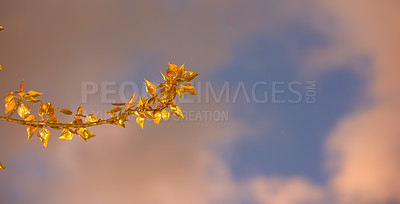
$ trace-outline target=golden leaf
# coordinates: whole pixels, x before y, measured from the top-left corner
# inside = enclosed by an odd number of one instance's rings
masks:
[[[151,98],[148,102],[148,104],[149,104],[153,105],[156,99],[157,94],[156,96],[155,94],[155,96]]]
[[[0,70],[3,70],[2,66],[0,64]]]
[[[44,146],[44,147],[48,147],[47,146],[50,134],[50,131],[44,128],[42,128],[38,131],[37,135],[41,141]]]
[[[172,64],[168,63],[168,67],[166,72],[166,76],[169,77],[171,77],[175,75],[176,73],[178,68],[177,65]]]
[[[68,109],[58,109],[58,111],[66,115],[71,115],[74,113]]]
[[[182,79],[185,81],[189,82],[197,76],[198,76],[198,74],[194,72],[190,71],[184,71],[182,75]]]
[[[23,79],[19,86],[18,92],[22,92],[23,90],[24,85],[23,84],[24,80]]]
[[[124,103],[112,103],[113,106],[124,106],[126,104]]]
[[[29,116],[24,120],[27,121],[35,121],[36,119],[35,115],[31,115]]]
[[[12,92],[10,92],[4,97],[3,102],[4,103],[11,101],[14,97],[14,93]]]
[[[180,89],[176,89],[176,91],[180,99],[182,97],[183,91]]]
[[[195,89],[193,85],[189,84],[183,84],[181,85],[181,89],[184,93],[188,93],[192,95],[197,95]]]
[[[4,30],[4,27],[0,26],[0,31]]]
[[[84,127],[81,131],[82,133],[80,135],[81,138],[86,141],[86,140],[91,138],[96,136],[90,131],[85,128]]]
[[[32,97],[36,97],[44,94],[42,93],[40,93],[32,90],[28,92],[28,95]]]
[[[137,124],[139,124],[143,130],[144,118],[142,117],[137,117],[136,120]]]
[[[180,78],[181,77],[184,70],[184,64],[182,64],[178,69],[176,75],[177,78]]]
[[[119,111],[123,109],[120,107],[114,107],[110,109],[111,110],[107,112],[109,113],[114,113]]]
[[[144,114],[147,118],[154,119],[154,115],[153,111],[152,111],[148,110],[150,111],[145,111]]]
[[[125,126],[124,122],[125,122],[123,118],[119,118],[117,122],[118,125],[124,128],[125,128]]]
[[[5,168],[1,163],[0,161],[0,169],[5,169]],[[0,25],[0,27],[1,27],[1,26]],[[1,68],[1,67],[0,66],[0,68]]]
[[[170,107],[171,113],[172,114],[176,116],[184,119],[184,118],[183,114],[181,110],[178,106],[172,107],[172,106]]]
[[[88,123],[93,123],[98,121],[97,117],[95,115],[91,114],[90,114],[85,118],[85,122]]]
[[[33,135],[34,133],[37,129],[37,127],[36,126],[28,125],[26,131],[27,129],[27,133],[28,137],[26,141],[29,141]]]
[[[81,103],[77,110],[77,115],[82,115],[82,101]]]
[[[17,111],[19,116],[22,118],[26,118],[30,115],[31,109],[30,110],[29,106],[25,105],[26,104],[21,103]]]
[[[132,105],[134,101],[135,94],[134,92],[128,103],[129,106],[133,106]]]
[[[144,79],[146,87],[146,91],[152,96],[154,96],[154,95],[156,91],[156,89],[155,85],[154,85],[150,82],[148,80]]]
[[[22,91],[20,92],[18,92],[19,97],[22,98],[26,95],[27,95],[27,93]]]
[[[40,100],[35,98],[31,96],[26,96],[25,99],[25,101],[32,103],[36,103],[40,101]]]
[[[157,124],[159,124],[160,121],[162,117],[162,115],[161,111],[157,111],[154,115],[154,117],[153,121]]]
[[[162,117],[164,120],[168,120],[170,115],[170,113],[167,109],[163,109],[161,113],[162,113]]]
[[[141,97],[139,95],[139,99],[137,103],[137,107],[143,106],[143,102]]]
[[[62,132],[61,133],[59,138],[58,139],[68,140],[72,140],[74,134],[67,128],[63,128]]]
[[[56,116],[52,115],[47,118],[47,122],[51,123],[55,123],[58,122],[58,118]]]
[[[44,103],[46,104],[41,103],[39,110],[39,115],[42,116],[44,114],[49,115],[53,115],[55,114],[55,110],[51,103]]]
[[[5,115],[12,111],[14,109],[15,105],[15,100],[10,100],[12,101],[9,101],[5,103]]]

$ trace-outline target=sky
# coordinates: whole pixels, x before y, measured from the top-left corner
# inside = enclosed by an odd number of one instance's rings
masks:
[[[5,28],[0,34],[0,63],[4,69],[0,71],[0,96],[15,90],[23,78],[26,89],[45,93],[41,98],[59,108],[76,109],[82,101],[84,111],[105,118],[111,102],[126,102],[133,92],[145,97],[143,78],[153,82],[160,82],[162,78],[158,71],[165,71],[169,62],[180,65],[185,63],[185,68],[200,74],[193,82],[198,94],[177,100],[186,116],[184,120],[173,118],[158,125],[146,120],[143,131],[134,121],[128,122],[126,128],[105,125],[89,129],[97,135],[86,142],[77,137],[70,141],[58,140],[59,131],[53,129],[46,149],[36,136],[26,143],[26,130],[23,126],[2,121],[0,125],[0,162],[7,168],[0,171],[0,203],[84,203],[217,204],[387,204],[400,203],[400,108],[399,56],[400,50],[400,2],[396,0],[373,1],[369,0],[228,0],[151,0],[147,1],[107,0],[24,0],[12,1],[0,0],[0,25]]]

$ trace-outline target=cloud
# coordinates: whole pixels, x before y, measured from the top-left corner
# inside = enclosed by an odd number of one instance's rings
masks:
[[[305,203],[309,204],[318,203],[323,203],[324,197],[324,190],[319,186],[312,183],[306,179],[302,177],[280,178],[282,177],[265,177],[261,176],[259,177],[255,177],[249,180],[248,186],[249,194],[252,201],[261,204],[300,204]]]

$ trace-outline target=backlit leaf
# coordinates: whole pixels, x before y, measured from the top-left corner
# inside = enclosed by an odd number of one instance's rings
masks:
[[[172,114],[178,117],[183,118],[184,118],[183,114],[181,110],[178,106],[174,106],[176,107],[170,107],[171,113]]]
[[[190,71],[184,71],[182,75],[182,79],[185,81],[189,82],[197,76],[198,76],[198,74],[194,72]]]
[[[40,101],[40,100],[35,98],[31,96],[26,96],[25,99],[25,101],[32,103],[36,103]]]
[[[4,97],[3,102],[4,103],[11,101],[14,97],[14,93],[12,92],[10,92]]]
[[[155,84],[154,86],[151,82],[147,81],[149,80],[144,79],[146,87],[146,91],[152,96],[155,94],[156,90]]]
[[[96,136],[90,131],[85,128],[80,132],[82,132],[80,136],[81,136],[81,138],[85,140],[86,142],[86,140],[91,138]]]
[[[112,103],[113,106],[124,106],[126,104],[124,103]]]
[[[193,85],[189,84],[183,84],[181,85],[181,89],[184,93],[188,93],[192,95],[197,95],[195,89]]]
[[[81,103],[77,110],[77,115],[82,115],[82,103]]]
[[[134,101],[135,94],[134,92],[128,103],[131,107]]]
[[[20,106],[19,106],[17,111],[18,115],[22,118],[26,118],[30,115],[31,109],[30,110],[29,106],[26,105],[22,103],[21,102]]]
[[[91,114],[90,114],[85,118],[85,122],[88,123],[93,123],[98,121],[97,117],[95,115]]]
[[[176,77],[179,78],[181,77],[184,70],[184,64],[182,64],[177,70]]]
[[[47,147],[48,142],[50,134],[50,131],[44,128],[41,128],[38,132],[37,136],[38,136],[45,148],[46,147]]]
[[[71,115],[74,113],[68,109],[58,109],[58,111],[66,115]]]
[[[30,140],[34,133],[37,129],[37,127],[36,126],[28,125],[26,131],[27,129],[27,136],[28,134],[27,141],[29,141]]]
[[[31,115],[29,116],[24,120],[27,121],[35,121],[36,119],[35,115]]]
[[[154,116],[154,117],[153,121],[157,124],[159,124],[160,121],[162,117],[162,113],[159,111],[155,113]]]
[[[32,90],[28,92],[28,95],[32,97],[36,97],[44,94],[42,93],[40,93]]]
[[[58,118],[56,116],[52,115],[53,116],[49,116],[47,119],[47,122],[50,123],[54,123],[58,122]]]
[[[169,77],[171,77],[175,75],[177,71],[178,68],[177,65],[173,64],[170,64],[169,62],[168,67],[166,72],[166,76]]]
[[[18,92],[22,92],[23,90],[24,85],[23,84],[24,80],[23,82],[23,79],[19,86]]]
[[[9,101],[5,103],[5,115],[12,111],[14,109],[15,105],[15,100],[10,100],[12,101]]]
[[[136,120],[137,124],[139,124],[143,130],[144,118],[142,117],[137,117]]]
[[[170,113],[167,109],[163,109],[161,113],[162,113],[162,117],[164,120],[168,120],[170,115]]]
[[[60,135],[59,139],[68,140],[72,140],[74,134],[67,128],[63,128],[63,129]]]

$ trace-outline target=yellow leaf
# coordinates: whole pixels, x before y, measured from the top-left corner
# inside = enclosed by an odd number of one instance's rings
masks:
[[[168,63],[168,67],[166,72],[166,76],[169,77],[171,77],[175,75],[176,73],[178,68],[177,65],[172,64]]]
[[[30,110],[29,106],[25,105],[26,104],[21,103],[17,111],[19,116],[22,118],[26,118],[30,115],[31,109]]]
[[[35,115],[31,115],[29,116],[24,120],[27,121],[35,121],[36,119]]]
[[[25,101],[32,103],[36,103],[40,101],[40,100],[35,98],[31,96],[26,96],[25,99]]]
[[[154,119],[154,115],[153,111],[145,111],[144,113],[146,117],[150,119]]]
[[[0,64],[0,70],[3,70],[2,66]]]
[[[143,130],[144,118],[142,117],[137,117],[136,121],[138,125],[139,124]]]
[[[125,103],[112,103],[113,106],[121,106],[125,105]]]
[[[66,115],[71,115],[74,113],[68,109],[58,109],[58,111]]]
[[[182,75],[182,79],[185,81],[189,82],[197,76],[198,76],[198,74],[194,72],[190,71],[184,71]]]
[[[24,80],[23,79],[19,86],[18,92],[22,92],[23,90],[24,85],[23,84]]]
[[[178,106],[172,107],[172,106],[170,107],[171,113],[172,114],[176,116],[184,119],[184,118],[183,114],[181,110]]]
[[[55,114],[55,110],[51,103],[44,103],[46,104],[41,103],[41,105],[39,109],[39,115],[42,116],[44,114],[49,115],[53,115]]]
[[[154,95],[156,91],[156,89],[155,85],[154,85],[150,82],[148,80],[144,79],[146,87],[146,91],[152,96],[154,96]]]
[[[139,107],[143,105],[142,99],[139,95],[139,99],[137,103],[137,107]]]
[[[72,140],[74,134],[67,128],[63,128],[63,129],[60,135],[59,139],[68,140]]]
[[[0,169],[5,169],[5,168],[0,162]],[[0,27],[1,27],[1,26],[0,25]]]
[[[42,93],[40,93],[32,90],[28,92],[28,95],[32,97],[36,97],[44,94]]]
[[[18,94],[20,97],[21,98],[22,98],[26,95],[28,94],[26,92],[20,91],[22,92],[18,92]]]
[[[12,111],[14,109],[15,105],[15,100],[10,100],[12,101],[9,101],[5,103],[5,115]]]
[[[183,91],[180,89],[176,89],[176,91],[180,99],[182,97]]]
[[[46,147],[47,147],[48,142],[50,134],[50,131],[44,128],[43,128],[39,130],[37,134],[37,135],[43,144],[45,148]]]
[[[135,94],[134,92],[128,103],[128,105],[132,106],[130,105],[132,105],[134,101]]]
[[[77,110],[77,115],[82,115],[82,103],[81,103]]]
[[[123,109],[120,107],[114,107],[110,109],[111,110],[106,113],[114,113],[119,111]]]
[[[182,64],[178,69],[176,75],[177,78],[180,78],[181,77],[184,70],[184,64]]]
[[[85,118],[85,122],[88,123],[93,123],[98,121],[97,117],[95,115],[91,114],[90,114]]]
[[[0,31],[4,30],[4,27],[0,26]]]
[[[189,84],[183,84],[181,85],[181,89],[184,93],[188,93],[192,95],[197,95],[195,89],[193,85]]]
[[[163,109],[162,112],[162,117],[164,120],[168,120],[170,115],[170,113],[167,109]]]
[[[14,93],[12,92],[10,92],[4,97],[3,102],[4,103],[11,101],[14,97]]]
[[[91,138],[96,136],[90,131],[85,128],[80,132],[82,132],[80,136],[80,137],[86,141],[86,140]]]
[[[162,117],[162,115],[161,111],[159,111],[154,114],[154,118],[153,120],[156,124],[160,124],[159,123]]]
[[[56,116],[52,115],[53,116],[50,116],[47,118],[47,122],[52,123],[54,123],[58,122],[58,118]]]
[[[28,125],[26,131],[27,129],[27,133],[28,137],[26,141],[29,141],[33,135],[34,133],[37,129],[37,127],[36,126]]]

